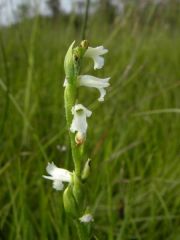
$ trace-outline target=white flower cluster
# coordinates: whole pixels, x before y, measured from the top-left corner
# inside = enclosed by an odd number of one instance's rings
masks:
[[[74,133],[76,132],[76,135],[75,140],[77,144],[81,144],[85,141],[87,128],[88,127],[86,118],[90,117],[92,113],[91,111],[86,108],[81,104],[77,104],[72,108],[73,120],[70,129],[70,131]],[[110,77],[102,79],[89,75],[79,75],[77,79],[77,86],[83,86],[91,88],[96,88],[98,89],[100,93],[100,98],[99,96],[98,101],[102,102],[103,101],[106,94],[106,88],[111,84],[109,83]],[[109,51],[102,46],[99,46],[95,48],[89,47],[86,51],[84,56],[92,58],[94,62],[94,69],[101,69],[104,65],[104,59],[105,58],[101,57]],[[64,84],[64,88],[68,84],[67,80],[65,78]]]
[[[81,75],[79,76],[78,77],[78,81],[77,86],[82,86],[96,88],[98,89],[100,93],[100,98],[99,96],[98,101],[104,101],[104,97],[106,93],[105,87],[106,88],[110,85],[109,82],[110,78],[101,79],[90,75]],[[104,65],[104,59],[105,58],[101,57],[109,51],[102,46],[99,46],[95,48],[89,47],[88,48],[86,51],[84,56],[92,58],[94,62],[94,69],[101,69]],[[64,82],[64,88],[68,83],[66,78]]]

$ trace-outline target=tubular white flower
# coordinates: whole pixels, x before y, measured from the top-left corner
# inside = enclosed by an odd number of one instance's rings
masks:
[[[62,190],[63,190],[64,186],[63,182],[70,182],[71,180],[71,172],[70,172],[67,170],[62,168],[58,168],[52,161],[52,163],[48,163],[47,167],[46,168],[47,173],[52,176],[47,176],[43,175],[44,178],[47,179],[52,180],[53,182],[53,188],[59,191]]]
[[[74,115],[72,123],[70,129],[71,132],[77,132],[78,135],[84,137],[85,139],[87,128],[88,127],[86,118],[91,116],[92,112],[86,108],[81,104],[76,104],[76,105],[72,107],[72,114]]]
[[[105,88],[107,88],[110,84],[109,82],[110,78],[108,77],[103,79],[88,75],[82,75],[78,76],[78,82],[79,86],[84,86],[89,87],[96,88],[98,89],[100,93],[100,97],[99,97],[98,101],[104,101],[104,96],[106,95],[106,91]]]
[[[94,63],[94,69],[101,69],[104,65],[104,57],[100,56],[105,54],[109,51],[102,46],[99,46],[95,48],[92,47],[88,47],[87,51],[86,51],[84,56],[87,57],[89,57],[93,59]]]
[[[84,214],[80,219],[79,217],[80,222],[85,223],[93,222],[94,220],[93,216],[89,213],[86,214]]]

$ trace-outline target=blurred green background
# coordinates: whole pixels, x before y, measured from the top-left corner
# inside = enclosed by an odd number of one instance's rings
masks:
[[[62,8],[61,1],[50,0],[46,3],[50,14],[44,15],[38,13],[38,4],[32,8],[30,2],[20,2],[14,14],[15,20],[11,24],[1,25],[0,32],[0,184],[0,240],[33,240],[37,239],[48,240],[60,239],[65,240],[78,240],[74,227],[64,211],[62,201],[62,192],[57,192],[52,189],[51,182],[42,179],[47,163],[53,161],[58,166],[73,170],[73,165],[65,119],[63,93],[64,71],[63,67],[65,53],[74,39],[78,45],[82,39],[83,29],[91,47],[102,45],[110,51],[105,57],[105,65],[103,69],[94,72],[92,62],[88,60],[84,61],[83,73],[101,77],[111,77],[111,84],[103,103],[97,103],[98,91],[84,88],[80,89],[81,102],[94,112],[88,122],[89,126],[86,147],[86,158],[92,158],[92,172],[89,182],[88,195],[95,219],[94,226],[94,231],[101,240],[176,240],[180,239],[180,166],[179,162],[180,152],[180,9],[180,1],[176,0],[156,1],[144,1],[132,0],[111,2],[107,0],[102,1],[90,1],[87,25],[85,25],[86,1],[73,1],[71,12],[65,12]]]

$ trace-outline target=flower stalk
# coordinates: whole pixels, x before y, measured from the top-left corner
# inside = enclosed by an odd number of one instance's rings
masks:
[[[46,169],[50,176],[42,176],[45,178],[53,181],[53,188],[59,191],[64,189],[64,183],[69,183],[63,194],[63,200],[66,213],[70,215],[74,221],[77,228],[78,235],[80,240],[90,240],[92,237],[92,232],[91,230],[94,219],[88,207],[86,198],[87,180],[89,178],[91,171],[91,160],[89,159],[85,162],[84,155],[84,145],[87,137],[88,123],[88,119],[93,113],[82,104],[78,102],[78,88],[82,86],[90,88],[95,88],[99,90],[100,94],[98,101],[103,102],[106,94],[106,89],[109,85],[109,78],[102,79],[88,75],[80,75],[82,62],[84,57],[87,57],[92,59],[94,63],[94,69],[101,69],[104,65],[104,60],[103,55],[109,51],[102,46],[94,48],[88,46],[88,42],[84,39],[78,47],[74,47],[75,41],[71,44],[66,54],[64,63],[65,75],[64,88],[65,86],[64,94],[65,110],[67,126],[69,133],[72,154],[72,158],[74,163],[74,171],[72,172],[68,171],[68,170],[56,167],[54,163],[49,163]]]
[[[72,113],[72,109],[75,104],[77,96],[77,78],[80,68],[80,64],[79,64],[81,56],[81,51],[73,50],[74,42],[73,42],[70,47],[65,57],[65,61],[64,65],[66,77],[67,84],[66,85],[64,93],[65,109],[67,125],[67,126],[69,130],[73,119]],[[71,144],[72,155],[75,167],[75,172],[77,176],[80,176],[81,170],[81,163],[82,149],[76,146],[76,144],[74,140],[75,138],[75,134],[69,131],[70,138]]]

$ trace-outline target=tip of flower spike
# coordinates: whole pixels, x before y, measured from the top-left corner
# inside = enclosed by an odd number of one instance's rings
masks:
[[[65,74],[67,79],[71,79],[72,77],[73,75],[74,77],[74,70],[75,72],[74,68],[73,55],[73,47],[75,43],[75,41],[73,41],[68,50],[65,57],[64,62],[64,66]]]
[[[71,44],[69,48],[73,48],[73,47],[75,43],[75,39]]]
[[[73,48],[75,43],[75,40],[74,40],[69,47],[67,52],[72,51]]]

